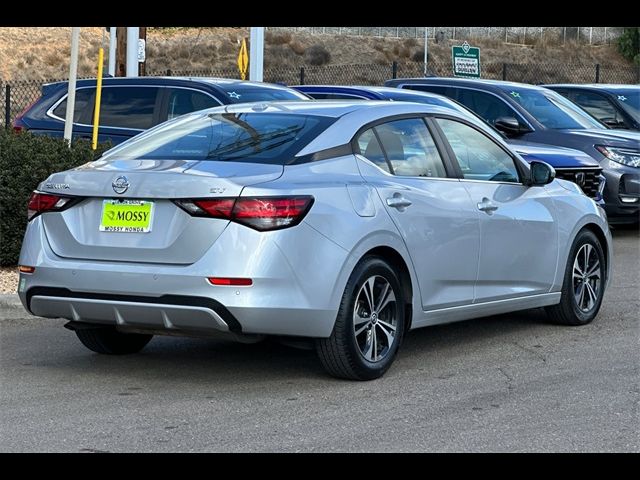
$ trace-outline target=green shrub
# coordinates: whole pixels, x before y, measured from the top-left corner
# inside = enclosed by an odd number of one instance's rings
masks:
[[[96,151],[92,151],[89,140],[74,140],[70,149],[63,139],[22,133],[16,134],[0,128],[0,266],[12,266],[17,264],[23,236],[27,221],[27,204],[32,191],[52,173],[66,170],[81,165],[99,157],[111,144],[101,144]]]
[[[618,38],[618,48],[621,54],[627,59],[633,62],[637,65],[640,65],[640,27],[628,27],[623,29],[622,35]]]

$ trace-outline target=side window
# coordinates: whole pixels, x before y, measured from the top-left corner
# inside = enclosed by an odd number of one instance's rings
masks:
[[[436,177],[446,177],[446,171],[440,155],[423,119],[419,118],[413,118],[389,122],[375,127],[375,129],[391,167],[391,173],[403,176]]]
[[[514,117],[520,121],[516,112],[503,101],[499,98],[491,94],[479,91],[466,89],[459,89],[457,100],[468,108],[473,111],[491,125],[494,125],[496,119],[500,117]]]
[[[154,112],[159,89],[155,87],[103,87],[100,116],[100,125],[124,128],[147,129],[155,124]]]
[[[189,89],[185,89],[169,88],[168,105],[167,111],[169,120],[182,115],[196,111],[205,109],[220,105],[219,102],[207,94]]]
[[[390,173],[390,170],[384,154],[376,136],[374,133],[373,129],[368,129],[359,136],[357,140],[358,146],[361,154],[380,168],[389,173]]]
[[[492,140],[477,130],[463,123],[449,119],[437,118],[437,122],[454,152],[465,179],[519,183],[519,176],[513,158]]]
[[[621,123],[625,123],[612,103],[602,95],[595,93],[583,91],[577,91],[572,94],[571,100],[601,122],[606,122],[610,124]]]
[[[82,89],[76,89],[76,91],[73,122],[78,124],[85,115],[85,113],[90,112],[86,118],[92,118],[93,116],[92,112],[94,107],[93,96],[95,92],[95,88],[80,88]],[[52,112],[54,115],[62,119],[66,118],[67,99],[65,98]]]

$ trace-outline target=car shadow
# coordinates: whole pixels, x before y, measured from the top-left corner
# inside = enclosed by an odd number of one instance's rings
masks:
[[[160,381],[163,386],[169,384],[178,385],[182,383],[241,387],[245,384],[266,384],[283,381],[311,386],[321,386],[323,382],[318,383],[319,379],[328,382],[340,382],[325,373],[314,351],[291,348],[271,339],[255,344],[243,344],[217,340],[156,336],[140,354],[118,356],[98,355],[87,350],[74,338],[63,338],[63,352],[58,348],[32,353],[31,358],[41,358],[37,363],[57,370],[61,369],[73,379],[88,373],[101,375],[107,383],[119,382],[153,384]],[[474,351],[494,348],[498,339],[513,334],[528,338],[548,326],[543,309],[532,310],[412,330],[406,337],[399,356],[398,365],[389,372],[388,377],[401,372],[403,362],[410,368],[410,364],[427,362],[432,356],[446,355],[450,352],[464,352],[472,343]]]

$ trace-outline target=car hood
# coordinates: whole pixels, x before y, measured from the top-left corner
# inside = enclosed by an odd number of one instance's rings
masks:
[[[543,161],[556,168],[573,168],[600,167],[599,163],[589,155],[581,151],[569,148],[552,146],[516,140],[511,140],[508,144],[528,162],[536,160]]]
[[[636,149],[640,149],[640,132],[634,132],[627,130],[620,130],[612,129],[608,130],[602,129],[580,129],[576,130],[565,130],[565,132],[573,135],[585,137],[591,139],[596,143],[604,145],[633,148]]]

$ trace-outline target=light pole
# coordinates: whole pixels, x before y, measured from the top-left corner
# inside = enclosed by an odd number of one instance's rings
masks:
[[[139,27],[127,27],[126,60],[126,77],[138,77],[139,68],[138,63],[138,54],[139,32]]]
[[[63,138],[71,145],[73,121],[75,105],[76,82],[77,74],[80,27],[72,27],[71,48],[71,53],[69,73],[68,91]]]
[[[116,61],[117,39],[117,27],[110,27],[109,59],[108,60],[108,74],[113,77],[115,77],[116,67]]]
[[[249,76],[249,80],[253,81],[262,82],[263,80],[264,41],[264,27],[251,27],[250,32],[250,47]]]
[[[424,40],[424,76],[427,77],[428,73],[428,27],[424,27],[425,31]]]

